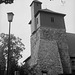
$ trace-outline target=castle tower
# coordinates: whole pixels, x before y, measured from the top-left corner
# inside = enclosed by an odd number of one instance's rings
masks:
[[[30,7],[31,5],[31,12],[32,18],[29,24],[31,24],[31,33],[32,31],[31,40],[31,53],[30,66],[33,67],[35,66],[34,70],[36,74],[37,75],[42,75],[42,73],[46,73],[50,75],[56,75],[64,73],[69,74],[67,73],[71,73],[70,61],[68,60],[70,60],[68,52],[68,47],[66,37],[66,31],[65,27],[64,18],[65,14],[58,13],[50,10],[48,9],[41,9],[41,5],[42,3],[37,0],[35,0],[31,3]]]
[[[36,26],[35,22],[36,20],[35,19],[35,15],[40,8],[41,10],[41,4],[43,3],[39,2],[41,1],[35,0],[31,3],[30,7],[31,5],[31,22],[30,20],[31,24],[31,33],[32,33],[36,30]]]

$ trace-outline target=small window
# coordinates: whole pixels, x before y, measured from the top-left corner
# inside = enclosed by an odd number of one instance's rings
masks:
[[[36,18],[36,24],[38,24],[38,18]]]
[[[54,17],[51,17],[51,22],[54,22]]]

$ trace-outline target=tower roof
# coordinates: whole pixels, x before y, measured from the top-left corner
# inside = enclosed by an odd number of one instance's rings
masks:
[[[33,0],[33,1],[30,5],[30,6],[35,2],[36,3],[40,3],[41,4],[43,3],[37,0]]]
[[[48,9],[42,9],[38,10],[38,11],[35,16],[37,16],[39,12],[43,12],[48,13],[56,14],[60,15],[65,16],[66,14],[59,13]]]
[[[54,14],[65,16],[67,14],[60,13],[50,10],[46,8],[47,9],[42,9],[38,10],[38,11],[35,15],[35,17],[41,12]],[[30,20],[29,24],[31,24],[32,21]]]

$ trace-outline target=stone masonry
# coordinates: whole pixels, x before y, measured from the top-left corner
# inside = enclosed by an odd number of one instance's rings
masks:
[[[66,30],[64,29],[46,28],[48,27],[42,27],[38,28],[36,32],[31,36],[31,56],[30,65],[32,68],[35,64],[36,65],[35,69],[34,67],[36,75],[42,75],[41,71],[42,72],[43,71],[47,71],[48,75],[55,75],[59,74],[66,73],[66,74],[71,73],[70,61],[68,51],[68,46],[66,42],[67,41],[66,38]]]

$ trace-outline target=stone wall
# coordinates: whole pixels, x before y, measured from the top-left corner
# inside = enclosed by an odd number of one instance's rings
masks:
[[[62,64],[64,73],[71,73],[70,59],[68,51],[68,48],[66,34],[66,30],[64,29],[59,29],[49,28],[44,27],[40,28],[41,32],[40,30],[41,35],[40,33],[41,37],[40,35],[41,39],[42,39],[50,41],[52,40],[56,40],[58,47],[59,52]]]
[[[41,71],[46,71],[44,70],[48,71],[49,75],[53,74],[51,75],[53,75],[57,74],[55,75],[60,74],[64,73],[63,72],[63,70],[61,62],[59,53],[56,41],[55,40],[51,41],[41,39],[40,41],[40,45],[38,53],[38,64],[40,65],[41,69]]]
[[[32,66],[36,64],[37,64],[38,54],[39,47],[40,41],[40,34],[38,30],[34,35],[31,36],[31,57],[30,62],[30,66]]]
[[[35,69],[37,73],[37,74],[41,75],[41,71],[43,70],[47,70],[48,72],[48,74],[56,75],[57,74],[63,73],[64,70],[64,73],[71,73],[71,70],[69,57],[68,50],[68,46],[66,42],[67,41],[66,38],[66,30],[64,29],[57,29],[42,27],[40,27],[36,32],[35,34],[31,36],[31,59],[30,63],[31,61],[30,65],[32,66],[36,64],[38,65],[35,67]]]

